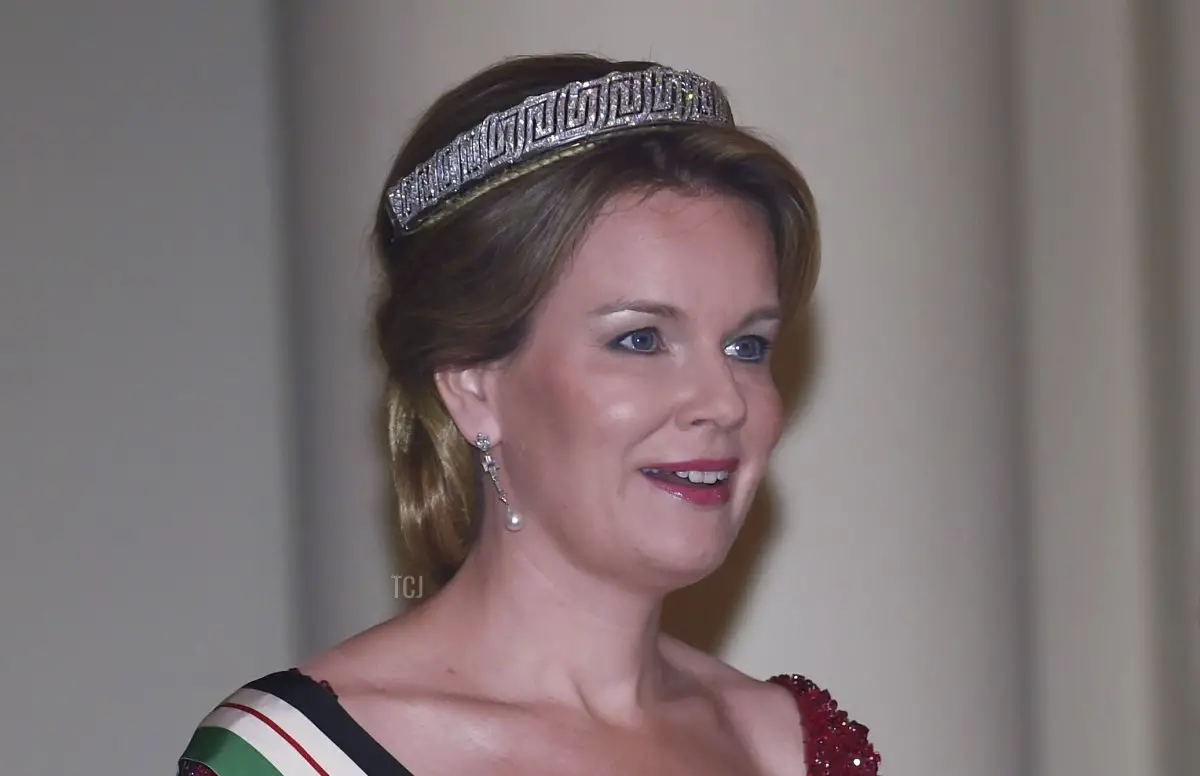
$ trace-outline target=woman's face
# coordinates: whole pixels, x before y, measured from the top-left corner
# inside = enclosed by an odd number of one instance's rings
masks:
[[[762,216],[734,198],[663,191],[651,196],[632,194],[618,197],[606,207],[536,316],[524,348],[495,376],[493,410],[501,438],[502,482],[529,529],[547,534],[572,563],[640,585],[687,584],[721,564],[741,525],[780,433],[781,402],[766,359],[779,327],[779,302],[771,241]]]

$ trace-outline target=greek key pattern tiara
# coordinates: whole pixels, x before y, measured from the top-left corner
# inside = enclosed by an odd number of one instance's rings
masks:
[[[667,124],[733,125],[732,112],[723,92],[714,83],[691,72],[655,66],[641,71],[611,73],[595,80],[572,83],[551,92],[529,97],[513,108],[494,113],[438,151],[387,192],[390,213],[397,230],[415,232],[442,205],[470,186],[494,173],[553,150],[564,149],[620,130]]]

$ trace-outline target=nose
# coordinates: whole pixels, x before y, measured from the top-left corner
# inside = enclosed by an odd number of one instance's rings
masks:
[[[684,379],[687,385],[685,392],[686,399],[682,404],[679,415],[680,425],[686,427],[709,425],[725,430],[738,428],[745,422],[748,408],[743,386],[739,383],[732,364],[725,358],[694,365],[693,369],[688,370]]]

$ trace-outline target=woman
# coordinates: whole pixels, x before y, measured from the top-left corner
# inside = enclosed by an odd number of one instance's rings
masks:
[[[799,173],[773,148],[736,127],[722,90],[704,78],[646,62],[615,62],[587,56],[546,56],[506,60],[453,89],[431,106],[397,159],[380,199],[376,243],[388,284],[375,323],[388,370],[392,453],[402,530],[415,561],[439,591],[411,612],[357,635],[304,665],[243,686],[201,723],[180,761],[180,774],[232,776],[267,774],[723,774],[876,774],[878,760],[862,726],[849,721],[824,692],[797,675],[754,680],[658,631],[663,596],[707,575],[721,564],[743,521],[781,431],[781,401],[769,369],[769,349],[782,324],[808,301],[817,269],[817,231],[812,197]]]

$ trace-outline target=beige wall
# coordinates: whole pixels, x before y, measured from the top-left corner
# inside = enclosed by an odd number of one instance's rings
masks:
[[[1061,5],[1029,2],[1023,20],[1023,136],[1027,233],[1026,296],[1029,363],[1030,452],[1035,658],[1033,665],[1037,753],[1045,773],[1081,772],[1163,772],[1153,732],[1164,722],[1154,674],[1154,577],[1148,573],[1153,551],[1153,484],[1147,464],[1152,453],[1147,334],[1144,214],[1139,205],[1146,172],[1140,158],[1136,41],[1130,33],[1130,9],[1116,1],[1095,3],[1084,17]],[[1062,746],[1065,741],[1089,742],[1083,749]]]
[[[1188,650],[1197,646],[1196,554],[1188,549],[1196,507],[1197,433],[1186,426],[1199,394],[1186,382],[1197,297],[1186,286],[1198,263],[1195,243],[1186,243],[1197,211],[1188,201],[1198,180],[1182,166],[1196,153],[1196,134],[1182,123],[1196,92],[1181,87],[1196,76],[1191,52],[1200,37],[1190,3],[1075,2],[1022,4],[1018,42],[1024,243],[1023,302],[1028,376],[1026,388],[1030,484],[1033,728],[1038,773],[1182,773],[1195,766],[1189,752],[1200,727],[1194,704],[1200,685],[1188,681]]]
[[[166,774],[205,705],[218,702],[234,678],[268,670],[291,654],[291,624],[282,269],[274,173],[273,67],[267,50],[268,2],[181,5],[128,0],[117,4],[50,2],[5,4],[0,23],[0,772],[7,774]]]
[[[1200,696],[1200,354],[1200,151],[1200,17],[1190,0],[1161,0],[1172,57],[1147,57],[1154,26],[1131,0],[1056,3],[926,0],[890,4],[619,0],[608,2],[308,2],[273,20],[269,2],[190,10],[128,0],[100,11],[80,3],[18,3],[0,31],[0,551],[0,745],[5,773],[165,773],[202,711],[235,684],[338,639],[395,611],[383,518],[388,490],[373,430],[379,381],[365,334],[373,273],[364,243],[378,186],[403,135],[424,105],[447,86],[506,53],[575,49],[658,59],[712,76],[729,88],[739,118],[776,138],[811,178],[823,215],[826,263],[818,300],[815,378],[779,453],[769,495],[727,572],[675,601],[673,625],[706,640],[724,623],[723,656],[750,673],[810,673],[871,728],[889,774],[1179,774],[1182,742],[1200,726],[1186,702]],[[1156,66],[1171,75],[1151,97],[1142,86]],[[274,28],[281,27],[287,64],[275,66]],[[1166,103],[1170,129],[1142,120]],[[1162,202],[1174,215],[1161,221],[1145,202]],[[1197,682],[1186,685],[1188,649]]]
[[[1185,509],[1190,516],[1183,571],[1185,579],[1184,610],[1178,618],[1185,635],[1190,661],[1190,681],[1182,682],[1191,704],[1179,727],[1180,739],[1194,743],[1200,729],[1200,216],[1200,123],[1200,3],[1176,0],[1171,6],[1170,27],[1174,32],[1172,39],[1175,109],[1172,113],[1175,136],[1178,140],[1175,180],[1179,197],[1176,204],[1182,300],[1183,397],[1185,401],[1183,422],[1185,449],[1182,459]]]

